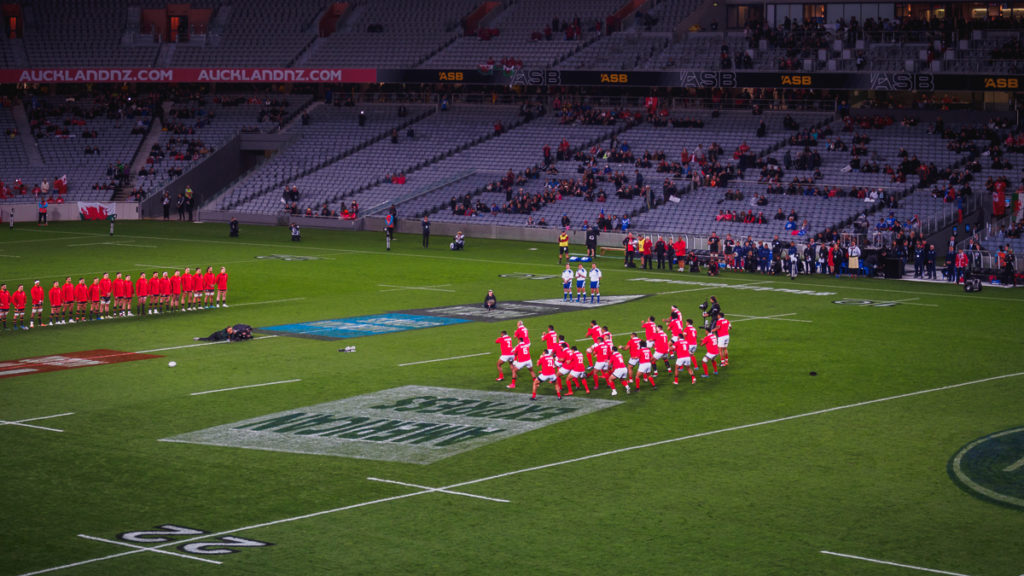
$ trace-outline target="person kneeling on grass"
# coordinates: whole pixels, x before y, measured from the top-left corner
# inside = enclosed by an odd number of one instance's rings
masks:
[[[193,341],[239,341],[252,339],[252,327],[245,324],[235,324],[213,333],[207,337],[194,337]]]

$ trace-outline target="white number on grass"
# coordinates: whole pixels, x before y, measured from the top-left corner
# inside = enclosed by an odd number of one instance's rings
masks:
[[[122,540],[139,543],[161,543],[171,541],[169,537],[188,536],[195,536],[205,534],[205,531],[168,524],[157,526],[155,530],[127,532],[117,535]]]
[[[237,552],[234,548],[261,547],[270,546],[270,543],[258,541],[232,536],[224,536],[213,542],[195,542],[182,545],[177,548],[181,551],[194,554],[215,555],[231,554]]]

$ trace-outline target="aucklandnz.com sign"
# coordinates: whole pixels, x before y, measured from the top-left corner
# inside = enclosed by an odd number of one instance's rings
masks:
[[[426,464],[506,438],[616,405],[616,401],[571,397],[558,401],[552,396],[544,396],[540,402],[529,401],[527,395],[502,392],[466,390],[419,386],[406,386],[379,392],[271,414],[167,438],[163,441]]]

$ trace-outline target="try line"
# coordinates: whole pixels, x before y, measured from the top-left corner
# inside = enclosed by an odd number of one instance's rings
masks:
[[[452,492],[458,488],[531,472],[638,450],[736,431],[758,427],[906,398],[964,387],[982,383],[1024,376],[1024,371],[970,381],[848,404],[752,423],[740,425],[612,450],[493,475],[439,487],[432,487],[408,493],[270,521],[158,545],[145,549],[150,550],[178,545],[206,538],[213,538],[322,516],[330,514],[408,498],[415,496],[440,492]],[[142,552],[146,550],[132,550],[21,574],[20,576],[33,576]],[[944,573],[953,576],[967,576],[953,573]]]

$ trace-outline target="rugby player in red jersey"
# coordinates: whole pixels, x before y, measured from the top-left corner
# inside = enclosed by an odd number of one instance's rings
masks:
[[[715,331],[717,339],[717,343],[721,357],[720,365],[723,367],[729,365],[728,347],[730,339],[729,335],[731,325],[730,321],[726,318],[724,313],[720,313],[718,322],[715,325]]]
[[[500,351],[497,363],[498,376],[494,381],[501,382],[504,378],[502,367],[507,361],[510,365],[514,358],[514,346],[511,338],[504,329],[495,341],[499,346]]]
[[[607,339],[603,339],[592,346],[594,363],[592,368],[593,388],[596,391],[599,387],[599,379],[603,379],[607,380],[608,371],[610,367],[611,348],[610,335]]]
[[[7,288],[7,284],[0,284],[0,324],[4,330],[7,328],[7,321],[11,303],[11,295]]]
[[[525,326],[522,320],[517,322],[517,327],[514,332],[513,338],[520,339],[524,340],[526,344],[530,345],[530,340],[528,330]]]
[[[671,342],[675,342],[678,340],[682,339],[683,332],[685,328],[685,325],[681,317],[677,312],[673,311],[668,323],[668,327],[671,338]]]
[[[87,316],[89,297],[89,289],[85,282],[85,278],[80,278],[80,279],[74,288],[74,298],[76,305],[76,317],[79,322],[86,320]]]
[[[124,315],[123,309],[124,289],[124,281],[121,273],[117,273],[112,282],[113,308],[113,315]]]
[[[197,266],[194,273],[193,280],[193,307],[196,309],[200,309],[205,295],[205,288],[204,281],[205,277],[202,271],[202,268]]]
[[[607,378],[607,382],[612,391],[612,395],[617,395],[616,388],[616,380],[625,380],[625,385],[628,394],[629,386],[628,384],[629,380],[627,365],[620,351],[618,346],[613,346],[610,358],[611,367]]]
[[[174,309],[170,306],[171,300],[171,295],[172,291],[171,282],[168,272],[164,271],[158,279],[161,307],[162,311],[166,313],[170,312]]]
[[[669,339],[667,335],[659,324],[655,333],[655,345],[653,350],[654,368],[654,376],[658,377],[657,362],[663,359],[666,370],[671,370],[671,366],[669,362],[670,348]]]
[[[639,351],[642,346],[642,342],[639,338],[637,333],[633,332],[628,342],[627,343],[629,356],[628,365],[628,376],[629,380],[632,380],[633,374],[633,368],[638,365],[640,353]]]
[[[715,359],[719,352],[717,340],[712,328],[706,327],[705,329],[707,333],[701,341],[701,344],[705,347],[706,353],[702,359],[702,368],[703,372],[702,377],[708,377],[708,363],[710,362],[713,370],[713,374],[717,374],[717,363]]]
[[[14,317],[12,325],[14,329],[20,328],[23,330],[28,330],[28,327],[24,323],[24,319],[27,297],[23,285],[19,285],[15,292],[11,296],[11,303],[14,310]]]
[[[532,391],[531,400],[536,400],[536,394],[538,386],[541,381],[546,382],[555,382],[556,397],[560,400],[562,399],[561,388],[562,390],[561,380],[557,373],[557,369],[555,365],[555,358],[552,349],[548,349],[539,357],[538,362],[540,369],[540,375],[534,377]]]
[[[193,309],[193,300],[194,278],[190,267],[186,267],[181,277],[182,289],[182,309],[188,311]]]
[[[542,334],[542,339],[545,343],[546,347],[546,350],[557,350],[558,346],[558,334],[554,329],[553,325],[549,325],[547,331]]]
[[[530,373],[531,378],[536,378],[530,352],[530,343],[523,338],[519,338],[519,342],[513,350],[514,359],[512,364],[513,370],[511,383],[506,387],[513,390],[516,386],[516,381],[519,371],[523,369],[528,369]]]
[[[45,292],[39,280],[36,280],[30,290],[31,306],[30,328],[36,323],[43,327],[43,313]]]
[[[71,277],[67,277],[62,287],[61,292],[63,323],[74,323],[75,293],[74,285],[72,281]]]
[[[182,280],[180,270],[175,270],[173,274],[170,278],[170,287],[171,291],[170,304],[170,310],[175,312],[179,310],[181,306]]]
[[[582,383],[586,393],[590,395],[590,392],[585,375],[586,371],[583,354],[576,346],[571,346],[572,353],[569,365],[570,370],[568,383],[574,381],[578,384],[576,386],[578,389],[580,383]]]
[[[49,318],[51,326],[52,325],[65,323],[62,316],[63,305],[62,296],[62,289],[59,281],[55,281],[49,291],[50,313]]]
[[[639,362],[635,379],[635,386],[638,391],[642,379],[646,379],[652,389],[656,389],[656,385],[651,377],[653,354],[650,348],[646,347],[641,347],[639,351]],[[629,393],[629,389],[627,384],[627,393]]]
[[[135,283],[135,291],[137,295],[136,307],[136,311],[139,316],[146,314],[147,310],[147,303],[149,292],[149,282],[146,277],[146,275],[143,271]]]
[[[216,295],[217,303],[217,307],[228,307],[226,299],[227,291],[228,275],[225,267],[221,267],[220,272],[215,276],[217,293]]]
[[[93,283],[88,287],[90,313],[91,315],[90,319],[96,320],[101,318],[101,292],[100,279],[95,277],[94,278]]]
[[[112,290],[112,283],[108,273],[104,273],[98,284],[99,294],[98,311],[99,317],[105,317],[109,316]]]
[[[657,326],[654,316],[650,316],[647,321],[642,323],[642,327],[645,335],[645,346],[651,349],[654,345],[654,336]]]
[[[684,340],[678,340],[672,344],[674,345],[676,357],[674,376],[674,384],[678,385],[678,373],[681,366],[685,366],[691,378],[691,383],[696,385],[696,377],[693,368],[694,360],[688,346]]]
[[[216,283],[216,275],[214,274],[212,266],[208,267],[204,276],[204,288],[205,292],[204,301],[204,305],[209,308],[212,308],[214,304],[215,289]]]
[[[687,319],[683,334],[684,341],[687,343],[690,354],[696,356],[697,344],[697,332],[692,319]]]
[[[134,296],[134,283],[133,283],[130,275],[125,275],[125,283],[123,288],[124,302],[124,315],[130,317],[134,315],[132,311],[132,303]]]

